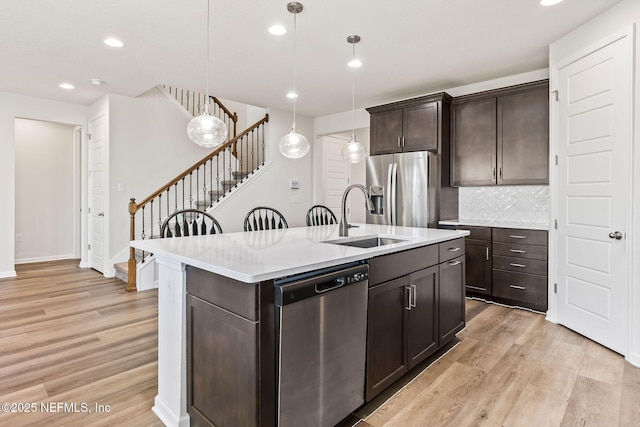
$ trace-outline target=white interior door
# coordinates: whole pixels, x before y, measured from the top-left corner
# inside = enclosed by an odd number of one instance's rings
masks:
[[[100,272],[104,272],[105,266],[105,196],[105,120],[104,116],[100,116],[90,121],[89,128],[89,202],[89,249],[88,254],[90,267]]]
[[[558,110],[558,223],[557,240],[558,284],[557,314],[558,322],[619,353],[625,354],[627,337],[628,265],[627,247],[628,199],[630,185],[631,101],[632,88],[631,79],[632,55],[629,36],[622,36],[559,69],[557,73]]]
[[[342,148],[346,143],[340,140],[327,137],[323,139],[323,203],[332,210],[339,220],[342,213],[341,203],[343,194],[350,181],[350,164],[342,158]]]

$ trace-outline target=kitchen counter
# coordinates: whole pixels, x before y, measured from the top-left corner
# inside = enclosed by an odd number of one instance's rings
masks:
[[[273,279],[375,257],[435,244],[469,235],[469,231],[358,224],[356,228],[350,228],[348,238],[338,237],[338,225],[293,228],[276,230],[230,233],[214,235],[131,241],[131,246],[154,254],[157,270],[158,296],[158,393],[154,401],[153,412],[168,426],[188,426],[190,421],[187,398],[187,266],[192,266],[211,273],[230,286],[231,293],[222,293],[220,297],[229,299],[235,293],[254,292],[264,298],[273,297]],[[383,236],[403,240],[397,243],[371,248],[360,248],[327,243],[332,240],[351,240],[365,236]],[[265,327],[260,336],[265,337],[272,332],[267,321],[257,322],[255,327]],[[264,313],[265,317],[273,316],[272,308]],[[221,310],[234,319],[238,318],[236,314]],[[251,288],[240,286],[244,283],[251,284]],[[255,303],[250,306],[256,309]]]
[[[163,239],[139,240],[131,242],[132,247],[153,253],[158,258],[166,258],[247,283],[254,283],[341,264],[446,241],[468,235],[469,231],[360,224],[349,230],[349,238],[338,237],[338,224],[324,226],[306,227]],[[360,236],[388,236],[403,240],[402,242],[371,248],[362,248],[326,243],[326,241],[354,239]]]
[[[549,230],[549,223],[537,223],[520,222],[502,221],[480,220],[466,219],[453,219],[447,220],[439,221],[439,225],[446,226],[456,226],[461,225],[485,227],[504,228],[539,230]]]

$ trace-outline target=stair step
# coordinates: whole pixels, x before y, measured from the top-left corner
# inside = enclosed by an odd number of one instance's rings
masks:
[[[124,261],[126,262],[117,263],[114,265],[115,269],[115,277],[125,282],[126,283],[128,283],[128,262]]]
[[[232,174],[234,179],[239,181],[240,180],[241,180],[249,175],[249,172],[243,171],[233,171]]]

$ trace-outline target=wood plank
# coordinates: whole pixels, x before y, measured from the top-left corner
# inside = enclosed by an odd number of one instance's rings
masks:
[[[568,403],[567,408],[560,427],[581,426],[615,426],[619,424],[621,390],[620,386],[606,383],[582,376],[578,376]]]

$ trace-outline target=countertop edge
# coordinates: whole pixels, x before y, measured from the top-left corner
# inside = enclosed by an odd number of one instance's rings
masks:
[[[533,230],[538,230],[549,231],[550,228],[548,224],[517,222],[484,221],[480,220],[463,220],[456,219],[452,220],[445,220],[439,221],[438,225],[452,226],[456,226],[460,225],[467,226],[487,227],[498,228],[520,229]]]

